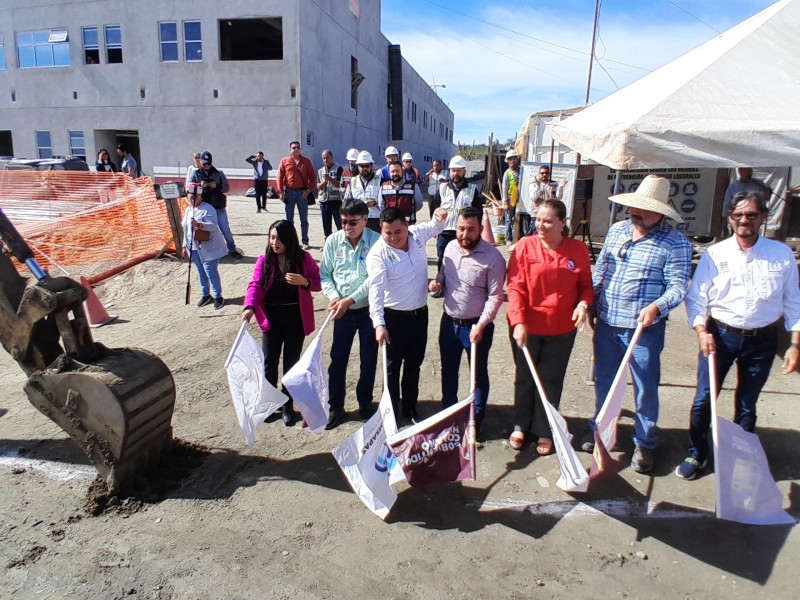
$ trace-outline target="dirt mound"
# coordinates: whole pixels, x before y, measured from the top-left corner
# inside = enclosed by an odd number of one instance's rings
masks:
[[[209,449],[201,445],[174,438],[171,453],[164,455],[160,461],[137,479],[122,497],[111,493],[103,480],[98,477],[90,486],[87,492],[84,508],[89,515],[96,516],[107,514],[133,514],[140,511],[148,505],[158,503],[169,497],[203,462],[210,453]]]

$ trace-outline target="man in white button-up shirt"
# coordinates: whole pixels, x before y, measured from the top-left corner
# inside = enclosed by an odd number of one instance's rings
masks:
[[[419,418],[416,408],[418,393],[420,367],[424,359],[428,333],[427,291],[428,281],[427,256],[425,246],[429,239],[441,233],[448,212],[438,207],[434,212],[434,220],[409,227],[400,208],[392,207],[383,210],[380,217],[381,239],[374,244],[367,258],[370,315],[379,344],[387,344],[387,384],[397,418],[402,401],[402,416],[412,421]],[[401,395],[400,373],[401,366],[403,370]]]
[[[800,355],[800,294],[796,261],[790,248],[783,243],[760,237],[758,232],[769,214],[761,193],[749,191],[736,194],[731,201],[729,220],[735,236],[710,247],[701,258],[686,297],[686,307],[690,325],[697,333],[700,352],[698,356],[697,389],[690,415],[690,437],[692,445],[688,457],[675,469],[676,476],[689,480],[694,479],[706,463],[709,450],[708,433],[711,422],[709,368],[708,355],[713,351],[716,356],[717,383],[720,387],[733,363],[737,363],[737,383],[734,421],[747,431],[753,432],[756,422],[756,403],[772,367],[778,344],[778,329],[782,323],[791,334],[791,345],[784,356],[783,373],[787,375],[796,369]]]

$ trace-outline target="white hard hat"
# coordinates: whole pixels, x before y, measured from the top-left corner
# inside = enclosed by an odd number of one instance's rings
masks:
[[[393,146],[389,146],[391,147],[386,148],[384,155],[384,156],[395,155],[399,155],[399,151]]]
[[[402,157],[402,161],[413,161],[413,157],[412,154],[407,152],[408,153],[404,153]]]
[[[505,159],[506,163],[511,158],[519,158],[519,154],[513,149],[510,149],[506,154]]]
[[[358,149],[354,148],[351,148],[347,153],[346,157],[347,161],[351,162],[355,162],[358,158],[359,153]]]
[[[371,155],[368,151],[361,151],[358,155],[356,160],[356,164],[360,165],[365,164],[373,164],[373,159]]]
[[[450,160],[449,169],[467,169],[467,164],[464,158],[460,155],[456,155]]]

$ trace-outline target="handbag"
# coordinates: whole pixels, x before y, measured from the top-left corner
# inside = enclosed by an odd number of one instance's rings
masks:
[[[202,242],[207,241],[211,239],[211,231],[204,229],[196,229],[194,232],[194,240],[198,242]]]
[[[316,203],[316,199],[314,194],[315,193],[310,191],[306,199],[309,206],[317,204]]]

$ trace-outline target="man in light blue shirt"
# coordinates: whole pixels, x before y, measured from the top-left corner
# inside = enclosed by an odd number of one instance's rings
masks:
[[[320,269],[323,294],[331,301],[328,310],[333,313],[334,329],[329,372],[329,395],[330,415],[326,430],[334,429],[345,420],[345,379],[354,336],[358,333],[360,350],[360,373],[356,389],[360,419],[365,422],[373,415],[372,397],[377,361],[377,345],[369,313],[368,299],[369,287],[367,278],[366,257],[374,243],[380,239],[380,234],[366,228],[369,209],[364,202],[357,200],[348,200],[340,208],[341,221],[343,229],[329,236],[325,242]]]

